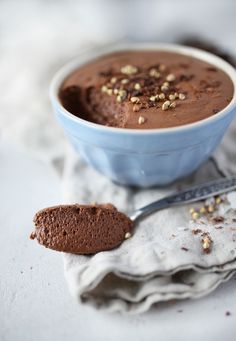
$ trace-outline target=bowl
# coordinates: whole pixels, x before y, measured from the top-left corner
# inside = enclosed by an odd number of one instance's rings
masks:
[[[50,91],[51,102],[57,118],[69,140],[81,156],[98,171],[118,184],[142,187],[148,187],[156,185],[167,185],[180,178],[187,176],[197,169],[201,164],[209,158],[219,144],[229,125],[233,119],[236,111],[236,70],[221,58],[207,52],[198,49],[171,44],[154,44],[140,43],[111,47],[94,51],[90,51],[82,54],[75,60],[60,69],[52,80]],[[222,110],[216,114],[200,121],[176,127],[153,129],[130,129],[109,127],[90,122],[75,116],[66,110],[60,102],[58,95],[60,87],[65,79],[76,69],[86,63],[104,54],[124,50],[159,50],[179,53],[198,58],[211,64],[224,71],[232,80],[234,87],[234,94],[230,103]]]

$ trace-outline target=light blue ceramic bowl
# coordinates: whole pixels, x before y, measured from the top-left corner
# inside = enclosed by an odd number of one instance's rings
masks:
[[[198,58],[210,63],[223,70],[231,79],[236,89],[236,71],[228,63],[213,55],[197,49],[177,45],[161,44],[143,44],[136,44],[119,46],[100,51],[85,53],[76,60],[63,67],[56,75],[51,83],[50,96],[54,110],[58,119],[70,141],[78,152],[89,164],[112,180],[123,185],[133,185],[141,187],[146,187],[156,185],[166,185],[195,171],[213,152],[220,142],[227,128],[236,114],[236,91],[230,104],[220,112],[206,119],[190,124],[178,127],[155,129],[137,130],[108,127],[89,122],[70,114],[60,103],[58,96],[59,89],[64,79],[74,70],[83,64],[103,54],[120,50],[148,50],[161,50],[177,52]]]

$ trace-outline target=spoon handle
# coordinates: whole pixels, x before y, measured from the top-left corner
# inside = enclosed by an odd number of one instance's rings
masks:
[[[130,219],[134,221],[140,218],[150,214],[158,210],[170,207],[193,202],[208,198],[208,197],[222,194],[232,190],[236,189],[236,176],[232,177],[226,178],[209,182],[201,185],[196,186],[180,192],[176,194],[168,196],[141,208],[135,211],[129,215]]]

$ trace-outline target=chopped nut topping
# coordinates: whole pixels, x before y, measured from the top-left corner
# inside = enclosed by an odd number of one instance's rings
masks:
[[[113,94],[113,90],[111,89],[107,89],[107,94],[111,96]]]
[[[209,234],[207,233],[203,233],[202,236],[203,237],[201,241],[203,250],[205,253],[209,253],[211,252],[212,240]]]
[[[152,77],[159,78],[160,77],[160,73],[156,70],[158,69],[153,68],[149,71],[149,75]]]
[[[134,88],[136,90],[140,90],[141,89],[141,85],[139,83],[135,83]]]
[[[118,91],[117,100],[118,102],[122,102],[124,99],[125,101],[125,99],[127,95],[127,91],[125,90],[120,90]]]
[[[117,78],[116,77],[112,77],[110,81],[112,83],[110,84],[115,84],[117,82]]]
[[[166,92],[169,90],[169,86],[168,86],[164,84],[161,86],[161,91]]]
[[[176,78],[174,74],[171,74],[167,75],[166,79],[168,82],[172,82],[175,81]]]
[[[171,102],[169,101],[165,101],[162,106],[162,109],[163,111],[167,110],[170,106]]]
[[[106,85],[103,85],[101,89],[102,92],[105,93],[106,93],[108,89]]]
[[[174,95],[177,100],[179,98],[179,94],[176,92],[175,91]]]
[[[136,112],[140,111],[141,107],[139,104],[134,104],[133,109],[134,112]]]
[[[121,84],[128,84],[129,82],[129,80],[127,79],[122,79],[121,82]]]
[[[165,95],[166,94],[162,93],[159,95],[159,99],[165,99]]]
[[[224,221],[224,217],[214,214],[218,209],[218,205],[220,205],[223,201],[222,196],[218,196],[220,197],[211,197],[205,200],[204,205],[202,206],[197,210],[196,210],[193,208],[189,209],[191,210],[189,211],[193,220],[196,220],[201,217],[204,216],[208,219],[207,220],[215,224],[220,223]]]
[[[140,116],[138,120],[138,122],[140,125],[144,123],[145,122],[145,118],[142,116]]]
[[[138,70],[137,67],[130,65],[125,65],[127,66],[123,66],[121,69],[121,73],[125,74],[130,75],[137,73]]]
[[[158,95],[154,95],[150,97],[149,100],[152,102],[158,101]]]
[[[203,207],[201,207],[199,211],[201,214],[205,214],[206,213],[206,209],[203,205]]]
[[[172,102],[170,105],[170,108],[175,108],[176,106],[176,102]]]
[[[200,215],[199,213],[195,211],[196,212],[191,213],[193,214],[191,215],[193,220],[195,220],[199,219]]]
[[[132,236],[130,232],[126,232],[125,235],[125,239],[128,239]]]
[[[134,96],[130,98],[130,101],[133,103],[140,103],[140,98],[135,96]]]
[[[186,97],[183,93],[179,93],[179,95],[178,96],[180,100],[184,100]]]
[[[174,94],[170,94],[169,96],[169,100],[174,101],[175,99],[176,98]]]
[[[120,96],[126,96],[127,95],[127,91],[122,89],[120,90],[118,91],[120,92],[118,92]]]
[[[207,209],[207,210],[209,213],[213,213],[215,211],[215,207],[213,205],[209,205]]]
[[[120,103],[126,100],[133,103],[133,112],[154,107],[155,107],[159,110],[160,106],[155,102],[164,101],[160,109],[165,110],[175,108],[178,103],[176,99],[184,100],[186,95],[182,93],[175,92],[178,88],[178,83],[175,88],[172,82],[176,80],[176,76],[172,73],[162,74],[162,72],[167,70],[167,66],[163,64],[150,66],[149,68],[145,67],[138,67],[128,64],[120,68],[120,72],[114,72],[113,74],[111,69],[108,73],[103,76],[107,77],[105,85],[101,85],[101,92],[114,97]],[[175,111],[172,115],[176,116]],[[210,205],[204,205],[207,207]]]

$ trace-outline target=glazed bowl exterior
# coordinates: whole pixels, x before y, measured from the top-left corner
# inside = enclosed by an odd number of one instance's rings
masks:
[[[63,67],[55,76],[52,82],[50,90],[51,101],[57,118],[69,140],[81,156],[98,171],[119,184],[146,187],[157,185],[166,185],[195,171],[203,162],[209,158],[219,144],[228,127],[236,114],[236,70],[224,61],[216,56],[206,52],[193,48],[167,44],[143,44],[132,44],[114,47],[97,51],[91,51],[83,54],[74,61]],[[223,70],[232,80],[234,87],[234,95],[228,106],[213,116],[197,122],[173,128],[149,129],[142,130],[107,127],[84,120],[71,114],[61,105],[58,95],[59,89],[63,82],[74,70],[93,59],[108,53],[121,50],[161,50],[183,54],[203,60]]]

